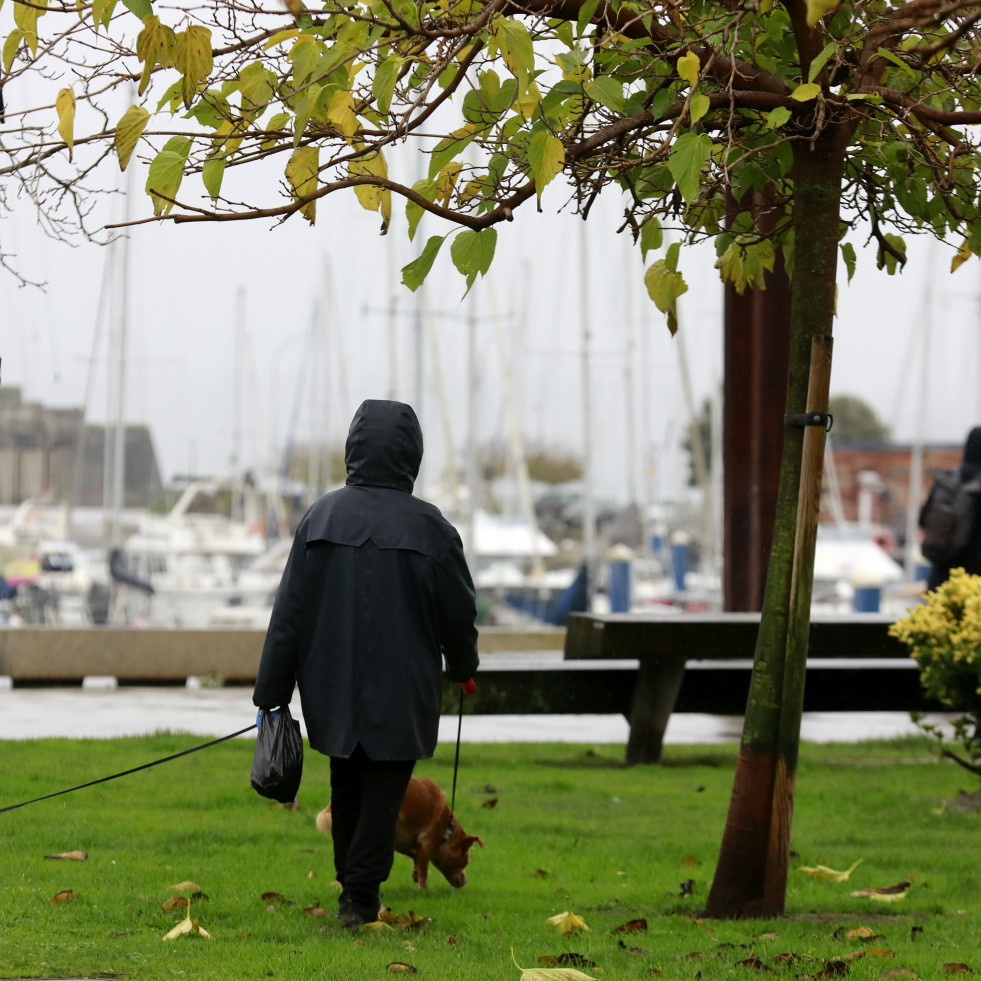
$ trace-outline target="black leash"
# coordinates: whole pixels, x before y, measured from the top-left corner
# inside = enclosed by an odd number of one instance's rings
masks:
[[[447,840],[450,836],[456,823],[455,810],[455,799],[459,762],[462,727],[463,704],[464,700],[464,692],[461,687],[460,696],[460,704],[458,718],[458,731],[456,745],[450,812],[451,816],[442,840]]]
[[[256,723],[238,731],[158,760],[76,786],[17,804],[0,808],[0,813],[12,811],[27,805],[62,795],[128,775],[180,758],[239,736],[257,728]]]

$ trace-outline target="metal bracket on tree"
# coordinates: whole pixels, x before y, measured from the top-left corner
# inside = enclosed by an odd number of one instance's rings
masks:
[[[798,426],[802,427],[811,426],[822,426],[827,433],[831,430],[833,423],[833,414],[826,412],[808,412],[804,413],[793,413],[785,414],[784,419],[785,426]]]

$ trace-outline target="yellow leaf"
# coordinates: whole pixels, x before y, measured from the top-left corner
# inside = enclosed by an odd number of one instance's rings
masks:
[[[318,183],[319,159],[319,148],[315,146],[305,146],[295,150],[287,164],[285,174],[294,192],[294,199],[297,200],[316,191]],[[314,199],[305,203],[301,208],[301,213],[311,224],[315,223],[316,211],[316,203]]]
[[[187,913],[185,919],[179,923],[162,938],[165,940],[171,940],[186,934],[196,933],[207,939],[213,939],[209,933],[202,927],[197,919],[192,919],[190,915],[190,903],[188,903]]]
[[[966,237],[951,261],[951,272],[956,271],[962,264],[968,260],[973,253],[969,245],[969,241]]]
[[[349,166],[349,173],[353,176],[371,176],[383,178],[387,178],[387,165],[383,154],[378,152],[367,156],[360,157],[352,161]],[[359,184],[354,189],[357,197],[363,208],[370,211],[378,211],[384,205],[385,189],[374,184]]]
[[[200,891],[200,886],[192,881],[188,880],[183,881],[183,882],[173,885],[167,887],[168,889],[176,892],[189,891],[193,892]]]
[[[697,84],[700,67],[700,59],[694,52],[689,52],[679,58],[677,62],[677,68],[679,76],[693,86]]]
[[[72,159],[74,138],[73,133],[76,101],[72,87],[61,89],[56,100],[56,110],[59,118],[58,131],[68,147],[70,160]]]
[[[390,925],[380,920],[375,920],[375,921],[363,923],[360,928],[360,932],[379,932],[390,931],[394,932],[394,928]]]
[[[575,930],[580,929],[589,931],[590,929],[583,919],[570,911],[567,911],[547,919],[547,923],[555,926],[560,932],[565,933]]]
[[[813,27],[823,16],[836,8],[839,4],[839,0],[805,0],[807,11],[807,22],[808,26]]]
[[[800,867],[800,871],[811,876],[835,882],[840,882],[848,880],[852,872],[863,860],[859,859],[854,862],[847,870],[842,871],[838,871],[823,865],[812,867]]]
[[[125,171],[132,154],[143,131],[150,117],[149,113],[144,107],[134,105],[129,107],[117,124],[115,132],[115,146],[121,170]]]
[[[354,99],[352,94],[347,91],[338,90],[333,93],[327,113],[328,117],[345,136],[352,136],[357,130],[359,125],[354,109]]]
[[[211,33],[208,28],[198,25],[191,25],[184,31],[175,36],[174,63],[183,76],[182,95],[185,107],[189,108],[199,85],[206,80],[213,69],[213,56],[211,44]]]
[[[807,83],[799,86],[791,93],[790,98],[800,102],[806,102],[814,99],[821,93],[821,87],[816,83]]]
[[[590,976],[577,970],[569,968],[534,968],[528,969],[522,968],[518,965],[511,948],[512,960],[521,973],[520,981],[597,981]]]
[[[83,861],[87,860],[88,856],[87,852],[80,850],[69,851],[69,852],[49,854],[44,857],[47,859],[66,860]]]

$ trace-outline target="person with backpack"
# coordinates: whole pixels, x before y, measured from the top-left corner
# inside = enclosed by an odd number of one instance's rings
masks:
[[[921,551],[932,567],[927,582],[927,590],[933,590],[946,581],[952,568],[962,567],[970,574],[981,574],[981,425],[970,430],[965,443],[963,461],[959,467],[934,474],[934,484],[920,512],[918,525],[922,531]]]

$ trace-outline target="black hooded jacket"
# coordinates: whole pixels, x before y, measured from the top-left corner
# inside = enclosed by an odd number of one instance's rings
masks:
[[[296,682],[311,747],[330,756],[349,757],[359,743],[371,759],[406,760],[431,757],[437,742],[442,682],[442,657],[450,680],[466,681],[478,668],[475,594],[458,533],[437,508],[411,495],[423,451],[422,433],[414,411],[402,402],[367,400],[360,406],[350,427],[346,447],[347,486],[320,497],[299,524],[274,605],[262,653],[253,698],[255,706],[272,707],[289,703]]]
[[[928,590],[934,590],[949,577],[951,568],[963,567],[968,574],[981,575],[981,500],[979,500],[974,516],[974,522],[969,542],[963,554],[950,566],[933,566],[928,576],[927,585]],[[962,481],[967,482],[981,475],[981,427],[973,427],[966,438],[962,463],[959,469],[959,474]],[[923,516],[929,505],[933,491],[932,489],[920,512],[920,525],[922,526]]]

